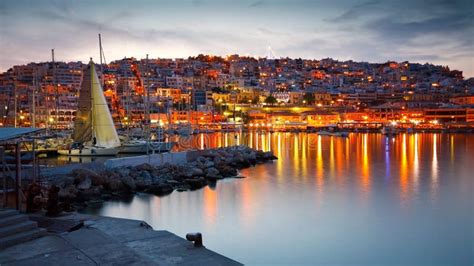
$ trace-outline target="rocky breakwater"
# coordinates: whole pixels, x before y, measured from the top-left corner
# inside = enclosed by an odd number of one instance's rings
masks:
[[[53,184],[59,187],[58,198],[64,206],[71,206],[75,209],[79,209],[91,204],[96,204],[111,199],[125,199],[130,198],[137,192],[149,193],[160,196],[169,194],[175,190],[182,191],[199,189],[207,185],[214,186],[217,180],[225,178],[243,178],[238,174],[238,169],[246,168],[256,164],[263,163],[277,159],[271,152],[265,152],[258,150],[254,150],[246,146],[230,147],[198,151],[193,159],[189,160],[187,164],[181,165],[166,163],[162,165],[151,165],[146,163],[132,167],[121,167],[107,170],[97,171],[81,168],[73,170],[70,174],[56,179]]]

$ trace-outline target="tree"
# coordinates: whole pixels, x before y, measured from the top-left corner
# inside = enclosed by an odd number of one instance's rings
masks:
[[[258,104],[260,99],[259,100],[259,96],[255,96],[252,101],[252,104]]]
[[[271,96],[266,97],[265,102],[265,103],[273,106],[276,102],[277,104],[277,99],[274,97],[270,95]]]
[[[303,97],[303,99],[306,103],[310,105],[314,104],[315,100],[314,94],[307,92]]]

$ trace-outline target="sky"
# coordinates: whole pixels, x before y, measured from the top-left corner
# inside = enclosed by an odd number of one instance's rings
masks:
[[[391,60],[447,65],[452,69],[462,70],[465,77],[474,77],[474,0],[362,0],[358,1],[338,0],[322,1],[314,0],[211,0],[99,1],[45,0],[0,0],[0,71],[4,71],[14,65],[50,60],[52,47],[57,61],[87,61],[91,57],[99,59],[98,33],[101,33],[106,62],[127,57],[144,58],[147,53],[151,57],[180,58],[197,55],[201,53],[217,55],[238,54],[259,57],[271,56],[271,51],[277,57],[317,59],[330,57],[335,59],[374,62],[384,62]]]

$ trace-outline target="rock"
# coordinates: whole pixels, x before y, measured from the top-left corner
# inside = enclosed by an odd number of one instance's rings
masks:
[[[138,190],[142,190],[153,183],[154,177],[147,171],[143,171],[138,176],[134,178],[136,187]]]
[[[155,168],[151,165],[147,163],[146,163],[139,165],[135,167],[136,170],[141,171],[153,171],[154,169]]]
[[[127,176],[130,175],[130,170],[129,168],[121,167],[122,168],[115,169],[115,172],[119,174],[119,175],[123,177],[123,176]]]
[[[64,176],[66,177],[61,177],[56,184],[61,188],[66,188],[74,184],[75,178],[71,176]]]
[[[106,185],[106,186],[110,191],[115,192],[119,192],[125,190],[125,186],[120,179],[110,179]]]
[[[121,181],[129,191],[134,191],[136,190],[136,186],[135,182],[133,178],[129,176],[125,176],[120,179]]]
[[[220,171],[213,167],[210,168],[206,169],[206,177],[209,178],[213,179],[214,178],[218,178],[220,175]]]
[[[243,153],[243,158],[248,161],[252,164],[255,164],[257,159],[256,157],[256,153],[253,151],[251,151],[247,153]]]
[[[154,184],[149,187],[146,189],[145,190],[146,193],[155,194],[153,195],[161,196],[166,195],[172,193],[174,189],[173,188],[170,184],[162,183],[164,184]]]
[[[239,175],[237,169],[224,164],[221,164],[221,168],[220,166],[218,169],[220,173],[223,177],[231,177]]]
[[[78,191],[76,187],[72,184],[64,188],[61,188],[58,193],[58,196],[60,200],[74,200],[77,196]]]
[[[76,187],[78,188],[76,189],[82,190],[86,190],[90,188],[91,188],[92,184],[91,178],[87,177],[79,183]]]
[[[75,184],[78,184],[88,177],[89,178],[92,180],[92,179],[96,178],[100,178],[100,176],[95,172],[91,170],[84,168],[78,168],[76,169],[75,169],[70,173],[74,176],[75,180]]]
[[[199,176],[203,176],[204,174],[203,170],[202,170],[199,168],[189,168],[185,171],[184,175],[189,178]]]
[[[207,181],[204,178],[200,177],[199,178],[191,179],[186,179],[185,182],[189,185],[192,190],[199,189],[207,185]]]
[[[91,187],[90,189],[84,190],[79,191],[79,192],[77,195],[77,200],[82,202],[91,200],[92,199],[99,199],[101,194],[101,190],[100,187]]]
[[[207,168],[205,169],[210,168],[215,166],[215,165],[214,161],[206,161],[204,164],[204,168]]]

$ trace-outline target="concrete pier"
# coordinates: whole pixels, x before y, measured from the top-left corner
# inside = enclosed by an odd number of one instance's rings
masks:
[[[84,225],[78,229],[70,232],[51,232],[46,236],[5,249],[0,251],[0,265],[243,265],[239,263],[205,248],[194,247],[192,243],[167,231],[156,231],[142,221],[85,215],[76,213],[47,221],[46,224],[65,222],[82,222]],[[36,216],[31,219],[41,219]]]

